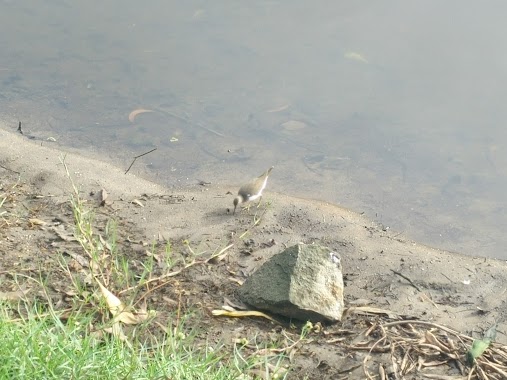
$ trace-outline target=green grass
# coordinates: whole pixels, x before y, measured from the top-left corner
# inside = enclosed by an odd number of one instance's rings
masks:
[[[182,338],[185,334],[169,335],[155,344],[135,342],[128,344],[112,336],[104,336],[98,331],[92,332],[90,326],[94,324],[93,317],[80,313],[74,314],[63,322],[61,317],[53,312],[42,314],[33,307],[27,318],[16,320],[9,318],[6,311],[10,308],[5,304],[0,304],[0,379],[236,379],[239,375],[237,368],[228,367],[219,353],[219,348],[210,346],[198,347],[193,343],[193,337]]]

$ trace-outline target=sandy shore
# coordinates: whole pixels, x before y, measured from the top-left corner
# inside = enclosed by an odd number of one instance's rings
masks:
[[[472,336],[478,336],[497,321],[498,325],[498,341],[505,344],[507,340],[507,263],[492,259],[470,257],[435,249],[406,240],[395,231],[386,231],[357,213],[327,203],[296,198],[269,191],[269,184],[264,196],[268,207],[231,214],[232,198],[240,184],[224,187],[194,185],[190,188],[174,191],[137,177],[109,164],[65,151],[48,142],[30,140],[23,136],[0,128],[0,164],[1,192],[16,200],[14,205],[6,201],[1,209],[18,218],[16,224],[4,223],[0,230],[0,266],[4,274],[1,282],[4,288],[9,288],[9,277],[5,273],[21,271],[24,263],[49,261],[51,243],[58,247],[56,230],[47,227],[56,219],[72,225],[72,218],[65,206],[73,189],[63,166],[64,159],[77,188],[102,219],[114,217],[125,231],[124,247],[133,258],[142,250],[142,242],[171,241],[176,249],[183,247],[179,242],[185,241],[200,250],[211,251],[233,244],[224,263],[200,272],[183,275],[180,280],[194,286],[189,293],[189,305],[199,304],[206,309],[219,308],[224,297],[233,298],[236,285],[227,279],[232,272],[244,277],[253,271],[270,256],[299,241],[326,245],[341,253],[345,279],[345,296],[347,303],[360,299],[371,306],[390,310],[397,315],[438,323]],[[310,362],[300,361],[300,368],[315,362],[342,363],[332,359],[335,345],[330,345],[327,351],[308,346],[315,356]],[[210,329],[233,336],[239,322],[232,325],[223,319],[211,319]],[[245,322],[245,329],[269,330],[269,322]],[[106,206],[100,206],[97,195],[103,188],[108,194]],[[28,220],[34,217],[48,224],[45,228],[34,227]],[[245,240],[249,240],[249,251],[245,251]],[[254,219],[261,217],[261,222],[254,226]],[[320,373],[316,366],[313,373]]]

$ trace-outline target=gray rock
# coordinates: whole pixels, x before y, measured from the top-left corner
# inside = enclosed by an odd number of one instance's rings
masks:
[[[238,290],[238,295],[243,302],[256,308],[289,317],[305,321],[309,320],[313,322],[322,321],[340,321],[343,313],[343,283],[341,261],[340,256],[326,247],[299,243],[274,256],[260,267],[257,271],[250,276]]]

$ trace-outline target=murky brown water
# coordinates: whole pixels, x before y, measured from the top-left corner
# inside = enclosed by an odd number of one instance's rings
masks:
[[[266,1],[251,3],[166,2],[161,0],[143,3],[113,0],[105,3],[78,1],[20,2],[0,0],[0,84],[0,117],[16,126],[19,119],[27,132],[40,137],[54,136],[59,144],[81,148],[90,153],[105,156],[127,167],[132,157],[157,146],[157,151],[137,161],[137,169],[170,186],[204,181],[239,184],[275,164],[268,190],[327,200],[354,209],[420,242],[469,254],[507,258],[506,213],[507,168],[505,91],[507,79],[507,53],[501,48],[507,29],[500,10],[507,7],[503,2],[491,9],[476,2],[409,4],[400,0],[377,4],[325,2],[313,7],[302,1]],[[139,107],[157,111],[138,115],[132,124],[128,114]]]

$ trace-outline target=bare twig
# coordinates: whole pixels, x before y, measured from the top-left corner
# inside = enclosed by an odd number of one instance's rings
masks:
[[[193,257],[192,261],[186,264],[179,269],[165,274],[158,277],[152,278],[148,280],[123,290],[118,293],[120,295],[127,292],[138,288],[142,286],[145,286],[153,282],[161,281],[167,278],[173,277],[179,274],[185,270],[195,265],[206,264],[212,260],[216,258],[221,256],[226,251],[231,248],[235,244],[230,244],[219,251],[218,253],[214,254],[208,258],[203,260],[197,260]],[[150,291],[146,292],[149,293]],[[145,295],[142,296],[145,297]]]
[[[505,378],[507,378],[507,372],[503,370],[497,365],[493,363],[485,361],[482,361],[481,364],[482,364],[491,368],[492,368],[499,373]]]
[[[124,174],[127,174],[137,159],[150,153],[158,149],[156,148],[153,149],[140,155],[134,157],[134,158],[132,162]]]
[[[387,323],[382,325],[384,328],[399,325],[403,325],[408,324],[410,325],[415,324],[428,326],[437,328],[438,329],[442,330],[458,337],[465,338],[470,340],[474,339],[442,325],[426,321],[414,320],[401,320],[399,321],[395,321]]]
[[[0,167],[8,171],[18,174],[20,174],[20,172],[13,170],[2,165],[0,165]]]
[[[415,284],[411,279],[399,272],[392,269],[391,270],[392,272],[397,275],[403,278],[409,282],[411,286],[413,286],[417,291],[421,292],[421,289],[416,285]]]

